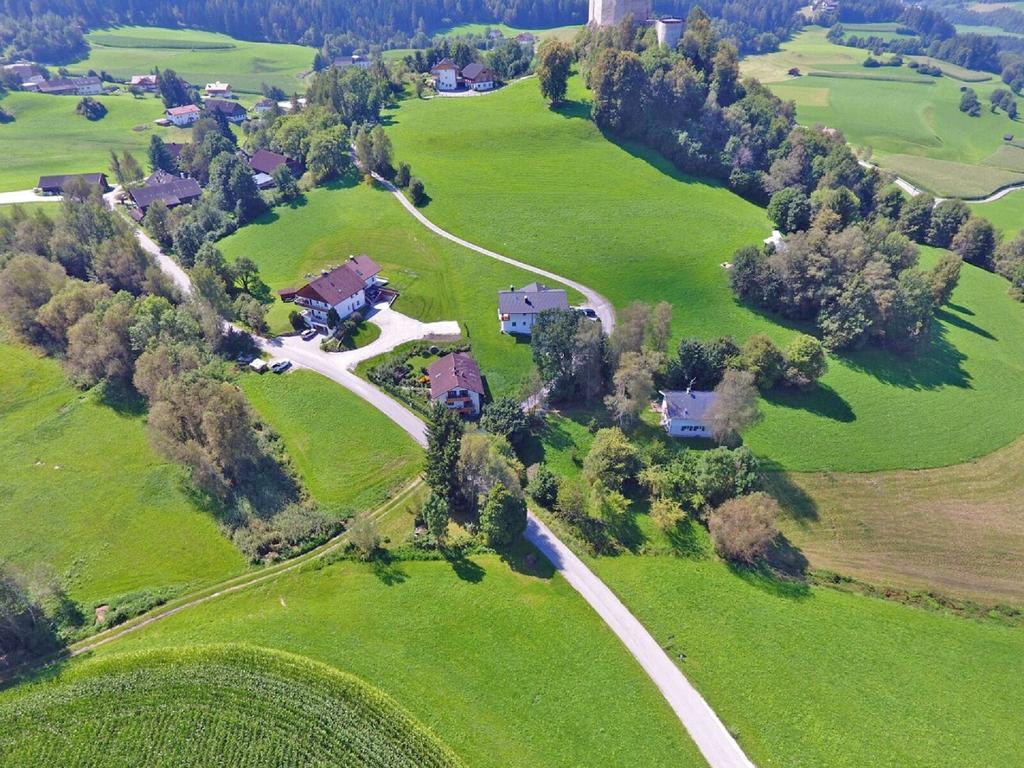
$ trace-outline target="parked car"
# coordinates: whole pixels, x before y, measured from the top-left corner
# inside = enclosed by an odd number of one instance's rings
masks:
[[[599,318],[595,310],[589,307],[579,307],[575,310],[586,318],[595,320]]]
[[[249,368],[258,373],[262,374],[268,369],[268,365],[266,361],[259,358],[257,358],[252,360],[249,364]]]
[[[271,364],[271,369],[274,373],[279,374],[284,372],[292,366],[292,361],[285,359],[283,360],[278,360]]]
[[[309,328],[302,332],[301,337],[303,340],[308,341],[314,339],[318,335],[318,331],[313,328]]]

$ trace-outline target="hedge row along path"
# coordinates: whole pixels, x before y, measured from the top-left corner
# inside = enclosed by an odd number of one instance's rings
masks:
[[[661,692],[712,768],[755,768],[752,763],[712,709],[641,623],[601,580],[531,511],[525,537],[551,561],[554,567],[597,613],[627,648]],[[614,307],[606,298],[588,287],[558,275],[506,257],[458,237],[437,226],[412,205],[398,189],[378,176],[377,181],[390,191],[409,213],[434,233],[473,251],[569,286],[584,295],[601,320],[605,331],[610,333],[615,323]],[[340,537],[316,550],[268,573],[242,580],[141,619],[136,623],[76,647],[71,652],[76,655],[121,637],[168,616],[278,576],[326,554],[340,545]],[[348,372],[315,364],[317,356],[310,354],[308,359],[299,360],[299,364],[317,371],[352,391],[391,418],[421,446],[426,447],[426,425],[420,418],[376,388]],[[139,239],[145,249],[154,255],[159,265],[187,293],[191,292],[187,274],[150,239],[139,231]],[[276,341],[262,341],[264,348],[275,349]]]

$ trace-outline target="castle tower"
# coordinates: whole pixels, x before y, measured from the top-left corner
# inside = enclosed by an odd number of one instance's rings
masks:
[[[681,37],[685,22],[681,18],[668,17],[657,20],[655,26],[659,44],[667,47],[671,50],[674,50],[678,44]]]
[[[628,15],[632,14],[636,23],[644,23],[650,18],[652,11],[651,0],[590,0],[589,7],[589,23],[601,26],[613,26],[618,24]]]

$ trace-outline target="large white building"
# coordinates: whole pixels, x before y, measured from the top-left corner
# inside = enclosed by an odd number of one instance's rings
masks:
[[[174,125],[178,127],[184,127],[192,124],[199,120],[201,113],[200,109],[194,104],[191,104],[182,106],[169,108],[165,112],[166,118]]]
[[[537,316],[545,310],[569,310],[569,305],[567,295],[564,289],[553,289],[535,282],[527,285],[517,291],[513,286],[507,291],[499,291],[498,313],[501,332],[516,335],[530,335]]]
[[[661,424],[669,435],[675,437],[712,438],[711,425],[707,418],[707,411],[716,398],[714,392],[686,390],[688,391],[662,391],[661,416]]]
[[[455,91],[458,87],[458,80],[459,70],[457,65],[448,58],[444,58],[431,69],[431,74],[434,80],[435,88],[439,91]]]
[[[332,309],[337,313],[339,321],[343,321],[350,315],[364,307],[367,302],[366,291],[377,284],[377,275],[380,271],[379,265],[366,255],[352,256],[343,264],[331,270],[323,270],[321,275],[294,293],[294,303],[306,310],[303,315],[308,325],[329,333],[332,327],[327,317]]]
[[[651,0],[590,0],[589,7],[589,23],[601,26],[615,26],[628,16],[632,15],[635,22],[640,23],[646,22],[650,18],[652,10]]]

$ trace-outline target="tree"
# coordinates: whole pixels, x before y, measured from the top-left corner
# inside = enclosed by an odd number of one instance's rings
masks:
[[[786,187],[772,195],[767,209],[769,217],[778,229],[783,233],[789,233],[806,229],[810,225],[811,213],[811,206],[810,201],[802,191],[793,187]]]
[[[124,151],[121,158],[120,165],[120,170],[122,174],[122,182],[129,183],[141,181],[143,177],[143,169],[131,153]]]
[[[506,438],[515,446],[524,436],[528,428],[528,420],[521,407],[520,403],[510,397],[502,397],[485,406],[480,422],[481,426],[490,433]]]
[[[973,117],[979,117],[981,113],[981,104],[975,91],[970,88],[964,88],[962,92],[961,98],[959,106],[960,111],[965,113]]]
[[[370,133],[372,160],[372,170],[384,178],[391,178],[394,172],[392,165],[392,147],[390,139],[385,132],[382,126],[376,125]]]
[[[671,333],[673,310],[672,304],[667,301],[660,301],[653,309],[649,334],[651,348],[662,353],[666,353]]]
[[[259,272],[259,266],[250,258],[246,256],[241,256],[235,260],[231,266],[230,271],[233,282],[237,282],[242,290],[249,294],[253,294],[256,287],[262,283]]]
[[[427,197],[423,183],[418,177],[413,177],[410,181],[408,189],[410,198],[412,202],[415,206],[419,207],[426,203]]]
[[[173,242],[173,235],[171,229],[171,216],[169,208],[163,200],[154,200],[146,210],[144,221],[146,228],[158,243],[165,248],[171,246]]]
[[[165,69],[158,76],[158,88],[165,107],[169,108],[187,105],[192,101],[187,84],[172,69]]]
[[[613,427],[599,430],[584,461],[583,470],[584,476],[589,483],[600,483],[610,490],[620,490],[629,482],[635,479],[640,468],[640,460],[638,451],[619,428]]]
[[[725,559],[750,564],[765,553],[778,534],[775,523],[779,513],[778,503],[766,494],[760,492],[725,502],[712,513],[708,522],[710,533],[718,554]]]
[[[101,301],[113,297],[110,290],[105,284],[71,279],[65,282],[61,288],[40,308],[36,320],[39,326],[46,331],[52,341],[60,348],[66,347],[68,332],[81,318],[92,312]]]
[[[152,265],[152,260],[139,244],[135,237],[129,234],[122,235],[102,241],[96,248],[93,261],[93,269],[97,278],[108,285],[114,291],[126,291],[134,295],[140,295],[147,286],[147,271]]]
[[[22,254],[12,257],[0,272],[0,310],[12,329],[28,342],[39,340],[40,329],[36,322],[38,312],[64,285],[68,277],[61,267],[40,256]]]
[[[448,503],[445,499],[431,492],[424,503],[421,514],[428,531],[438,542],[443,542],[446,536],[450,517],[450,511]]]
[[[470,510],[475,510],[482,499],[497,483],[517,493],[521,492],[520,479],[522,468],[506,439],[477,432],[462,435],[457,466],[458,485],[463,499]]]
[[[349,164],[348,134],[344,126],[338,125],[313,132],[309,139],[309,148],[306,158],[307,168],[317,183],[321,182],[339,174],[347,168]]]
[[[273,170],[271,175],[278,193],[279,198],[283,201],[291,201],[297,199],[300,194],[300,190],[297,181],[290,170],[284,163]]]
[[[573,61],[573,54],[572,47],[567,43],[560,42],[552,38],[543,40],[537,51],[537,63],[536,70],[542,95],[550,104],[557,104],[564,100],[567,92],[567,83]]]
[[[76,114],[83,116],[90,121],[96,121],[101,119],[106,116],[108,109],[102,102],[97,101],[91,97],[87,96],[81,99],[76,106]]]
[[[980,217],[971,217],[964,224],[957,233],[952,242],[952,248],[957,253],[967,262],[986,269],[991,269],[993,258],[998,242],[995,230],[988,220]]]
[[[131,330],[134,319],[134,300],[127,293],[119,293],[110,299],[99,302],[94,310],[80,318],[68,332],[68,343],[65,363],[70,375],[79,385],[92,386],[103,380],[126,385],[131,382],[137,354],[132,345]]]
[[[111,172],[118,184],[123,184],[124,180],[124,173],[121,165],[121,161],[115,150],[111,148],[110,153],[110,161],[109,168]]]
[[[654,372],[663,365],[663,356],[659,353],[651,351],[646,353],[638,352],[627,352],[620,357],[618,366],[613,377],[612,391],[604,400],[606,406],[622,428],[628,427],[651,401],[654,393]]]
[[[952,253],[946,253],[939,260],[928,274],[932,292],[934,307],[940,307],[948,303],[959,280],[962,262],[962,257]]]
[[[370,134],[365,128],[359,127],[355,132],[352,144],[356,161],[360,168],[367,172],[372,171],[374,166],[373,146]]]
[[[937,247],[944,248],[948,247],[962,226],[971,215],[969,207],[962,200],[948,199],[937,204],[931,214],[931,225],[928,237],[929,244]]]
[[[746,371],[728,370],[714,390],[715,397],[705,414],[706,421],[710,423],[712,435],[717,442],[728,445],[738,443],[744,430],[755,423],[760,417],[753,374]]]
[[[545,310],[538,314],[532,329],[532,354],[542,381],[549,388],[551,397],[556,400],[570,398],[575,392],[574,369],[577,330],[581,321],[575,313],[565,310]]]
[[[610,340],[610,346],[613,361],[618,361],[624,353],[632,352],[636,353],[642,349],[647,331],[651,318],[651,307],[643,302],[634,300],[620,314]]]
[[[660,530],[667,532],[672,531],[685,517],[685,513],[682,507],[677,501],[667,498],[657,498],[652,501],[650,508],[650,516]]]
[[[457,470],[463,427],[460,417],[441,403],[436,403],[432,410],[427,432],[428,444],[426,454],[425,480],[435,495],[444,500],[451,506],[457,499]]]
[[[411,178],[411,169],[409,164],[405,162],[400,162],[394,180],[395,185],[403,189],[409,185]]]
[[[924,194],[918,194],[905,203],[902,209],[898,223],[898,230],[914,241],[921,243],[926,242],[931,226],[931,219],[935,201],[931,196]]]
[[[349,540],[363,560],[370,560],[380,547],[380,537],[377,523],[367,511],[361,511],[356,514],[347,530]]]
[[[531,496],[537,504],[546,509],[552,509],[556,503],[559,490],[558,478],[547,466],[542,464],[538,467],[528,487]]]
[[[756,334],[748,339],[741,352],[741,362],[743,369],[753,374],[755,385],[763,392],[771,389],[784,375],[786,362],[783,355],[770,338],[764,334]]]
[[[709,390],[719,383],[728,365],[739,356],[740,350],[730,337],[723,337],[707,342],[690,338],[682,339],[679,344],[676,358],[670,362],[667,375],[669,386],[678,389],[686,389],[692,387],[698,390]]]
[[[512,545],[527,528],[527,509],[525,501],[519,496],[512,493],[499,483],[489,493],[480,516],[480,528],[489,546],[496,549],[505,549]]]
[[[786,383],[797,388],[806,389],[814,386],[819,378],[827,371],[827,359],[821,343],[815,337],[804,334],[800,334],[788,345],[784,353],[785,361],[785,369],[784,376]]]
[[[162,170],[173,173],[177,170],[173,157],[160,135],[152,134],[147,152],[149,166],[151,171]]]

